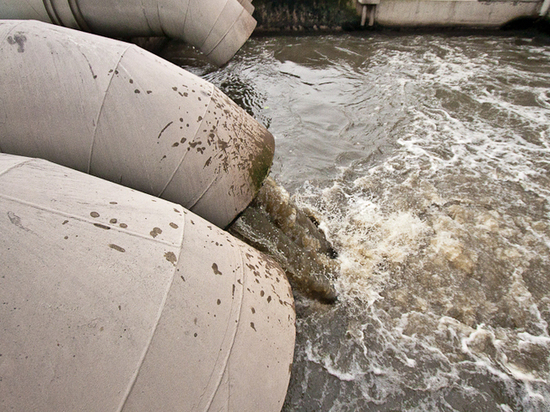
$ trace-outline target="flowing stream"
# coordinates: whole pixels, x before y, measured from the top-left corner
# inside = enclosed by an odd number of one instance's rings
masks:
[[[337,253],[339,270],[334,282],[339,301],[330,305],[297,296],[298,330],[294,367],[283,411],[550,411],[550,36],[526,32],[434,34],[430,33],[253,37],[224,69],[213,68],[191,49],[175,45],[165,50],[163,56],[213,83],[268,127],[276,138],[276,156],[270,176],[287,190],[293,202],[315,217]]]

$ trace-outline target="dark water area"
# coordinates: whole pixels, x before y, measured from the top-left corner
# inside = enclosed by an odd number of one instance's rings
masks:
[[[338,254],[339,272],[334,281],[340,300],[330,306],[305,298],[297,298],[297,338],[295,360],[284,411],[550,411],[550,37],[535,32],[445,34],[427,33],[260,37],[252,39],[223,70],[210,66],[190,49],[175,46],[164,51],[165,57],[218,86],[268,128],[276,138],[276,154],[271,177],[286,189],[294,203],[314,214]]]

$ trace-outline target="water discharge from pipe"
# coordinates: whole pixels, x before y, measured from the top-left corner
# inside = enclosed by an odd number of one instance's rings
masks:
[[[325,303],[334,303],[337,299],[337,294],[332,281],[340,269],[336,259],[337,254],[327,239],[314,216],[306,211],[299,208],[291,199],[287,191],[272,179],[268,177],[259,193],[250,205],[228,229],[230,233],[263,252],[274,258],[284,269],[294,289],[307,296]]]

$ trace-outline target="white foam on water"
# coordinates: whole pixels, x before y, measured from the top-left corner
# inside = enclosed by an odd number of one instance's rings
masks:
[[[239,95],[256,117],[269,123],[278,140],[274,173],[293,195],[295,202],[313,210],[339,253],[341,272],[335,283],[341,297],[336,307],[311,309],[298,323],[297,359],[286,411],[303,410],[332,411],[463,411],[467,410],[550,411],[550,178],[550,45],[533,38],[508,36],[369,35],[317,38],[252,39],[224,71],[209,73],[206,78],[221,86],[237,79]]]
[[[295,201],[314,211],[339,254],[341,272],[335,283],[341,298],[336,307],[312,309],[298,324],[299,332],[295,389],[291,387],[288,410],[343,411],[550,411],[550,140],[550,45],[535,38],[507,36],[444,36],[415,34],[402,36],[339,36],[319,38],[252,39],[223,71],[207,67],[194,71],[231,94],[277,136],[277,150],[274,171],[294,194]],[[328,179],[333,183],[301,185],[304,180]]]
[[[346,170],[333,186],[320,192],[307,186],[294,199],[318,210],[332,242],[338,247],[342,268],[338,283],[341,299],[361,324],[347,330],[360,350],[352,351],[358,360],[353,366],[335,361],[333,354],[322,355],[313,343],[307,348],[307,357],[344,382],[355,382],[366,404],[390,404],[393,397],[415,391],[416,406],[407,410],[456,410],[458,405],[482,400],[496,410],[542,410],[550,404],[550,337],[548,333],[550,278],[550,116],[549,73],[532,73],[498,57],[499,53],[471,55],[455,45],[442,44],[440,50],[429,50],[416,62],[406,50],[386,57],[386,64],[400,67],[401,78],[395,79],[403,94],[411,81],[416,89],[423,89],[428,97],[405,108],[412,120],[396,141],[400,148],[381,164],[362,171],[365,175],[348,180]],[[550,67],[549,48],[533,48],[532,53]],[[484,386],[492,386],[506,402],[491,400]]]

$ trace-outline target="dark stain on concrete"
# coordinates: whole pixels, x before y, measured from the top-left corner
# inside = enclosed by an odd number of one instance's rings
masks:
[[[173,252],[169,251],[171,252],[166,252],[164,255],[165,259],[171,263],[175,266],[175,265],[177,261],[176,255]]]
[[[25,35],[21,33],[18,33],[13,36],[8,36],[7,40],[10,45],[15,45],[17,43],[18,47],[17,51],[20,53],[24,53],[25,49],[24,50],[25,43],[27,39]]]
[[[160,228],[156,227],[154,227],[152,231],[151,230],[150,235],[154,238],[156,238],[160,233],[161,235],[162,231]]]
[[[109,244],[109,247],[119,252],[124,253],[125,251],[125,249],[115,244]]]
[[[173,121],[170,122],[164,126],[164,127],[160,132],[157,137],[157,139],[160,139],[161,136],[168,127],[173,124]]]
[[[216,263],[213,263],[212,266],[213,271],[215,275],[222,275],[222,273],[223,272],[219,271],[218,266]]]
[[[14,213],[10,211],[8,211],[7,214],[10,221],[13,224],[17,227],[24,230],[28,232],[30,232],[30,230],[23,226],[21,219],[21,218]]]

